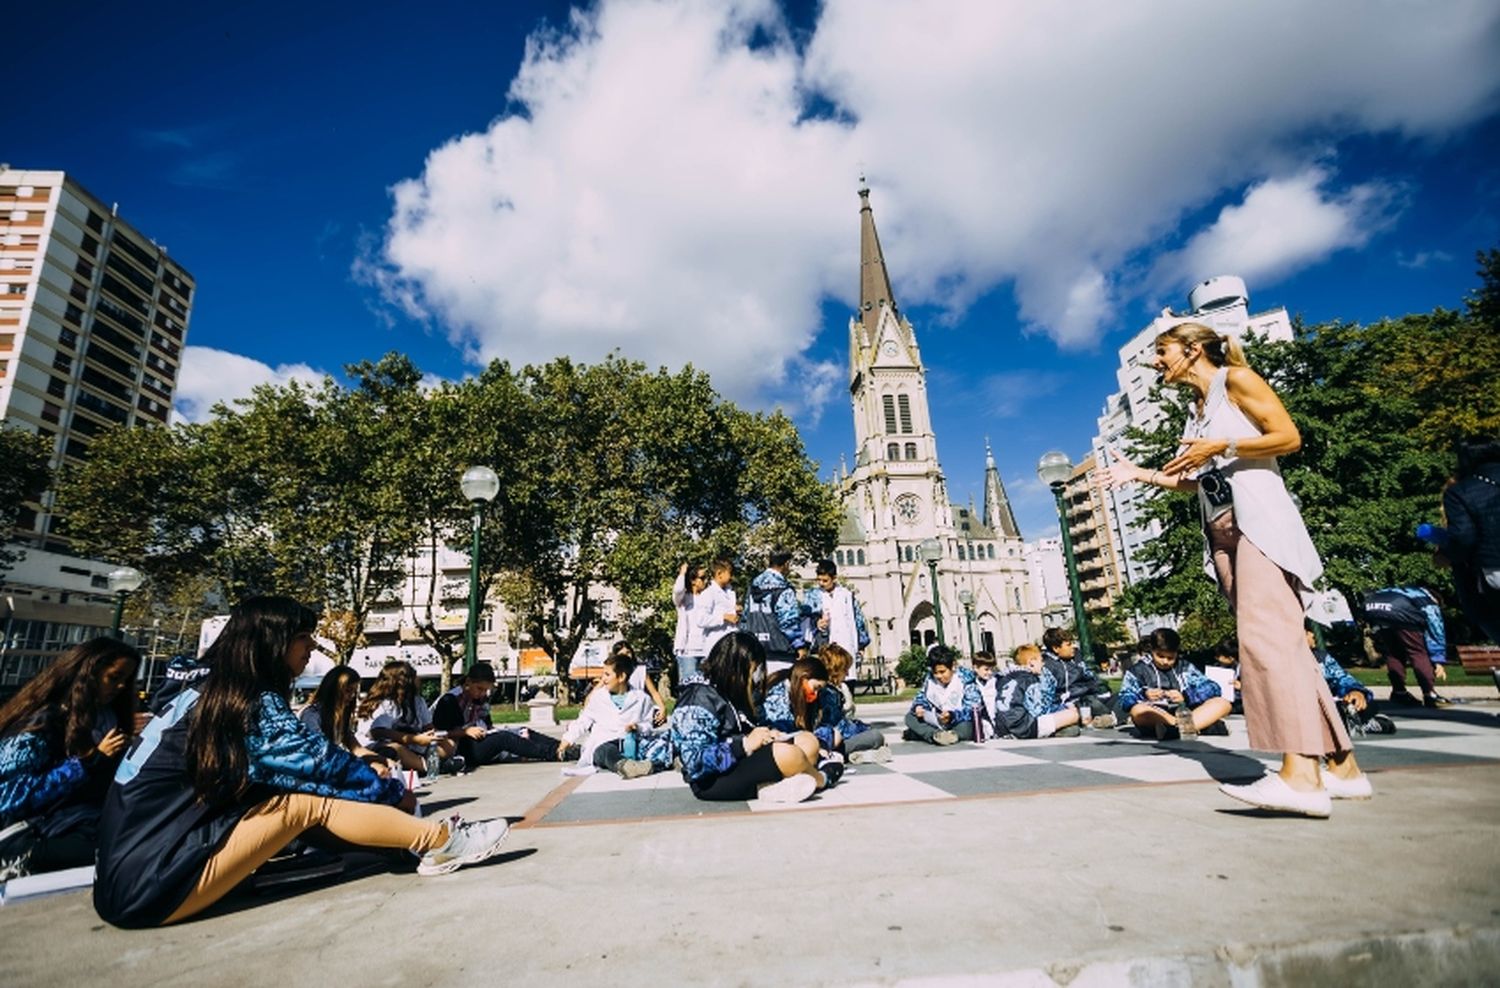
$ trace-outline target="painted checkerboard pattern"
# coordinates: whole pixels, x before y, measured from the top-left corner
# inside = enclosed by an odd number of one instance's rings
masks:
[[[897,728],[885,727],[894,757],[885,765],[860,765],[839,785],[806,802],[790,806],[766,806],[753,802],[708,803],[695,799],[677,771],[628,781],[608,772],[586,777],[536,820],[536,826],[731,813],[796,812],[810,809],[952,799],[961,797],[1140,784],[1248,780],[1279,763],[1279,756],[1249,750],[1242,720],[1232,718],[1229,737],[1202,738],[1192,742],[1146,742],[1129,731],[1088,732],[1076,738],[960,744],[946,749],[900,740]],[[1371,772],[1428,765],[1500,761],[1500,720],[1492,709],[1475,707],[1401,717],[1397,734],[1356,740],[1361,765]]]

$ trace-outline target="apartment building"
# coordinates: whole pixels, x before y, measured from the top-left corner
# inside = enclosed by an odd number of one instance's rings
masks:
[[[1068,527],[1073,546],[1083,604],[1086,611],[1103,611],[1111,609],[1124,587],[1119,555],[1110,535],[1112,524],[1108,495],[1100,482],[1095,457],[1091,454],[1075,467],[1064,489],[1064,500]]]
[[[54,467],[82,461],[97,433],[114,425],[161,425],[168,421],[195,290],[193,277],[160,246],[64,172],[19,170],[0,165],[0,416],[9,427],[27,429],[53,441]],[[14,535],[21,541],[44,548],[66,549],[54,527],[52,491],[24,513]]]

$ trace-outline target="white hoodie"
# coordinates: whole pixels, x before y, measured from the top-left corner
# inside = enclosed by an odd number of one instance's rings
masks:
[[[590,692],[579,715],[565,730],[562,740],[564,745],[581,743],[581,752],[578,764],[580,768],[592,767],[594,751],[603,743],[624,738],[631,723],[636,724],[641,737],[648,737],[654,733],[653,723],[654,703],[645,691],[631,688],[625,692],[623,707],[617,708],[609,691],[600,685]]]

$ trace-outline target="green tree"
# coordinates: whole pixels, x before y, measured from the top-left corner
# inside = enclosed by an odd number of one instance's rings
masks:
[[[24,551],[9,541],[9,535],[14,529],[27,502],[34,502],[51,483],[52,473],[49,464],[51,444],[39,435],[16,428],[0,427],[0,531],[7,537],[0,540],[0,576],[23,557]]]

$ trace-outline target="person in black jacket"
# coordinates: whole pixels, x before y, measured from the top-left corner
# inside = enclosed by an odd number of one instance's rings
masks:
[[[1447,526],[1447,540],[1441,553],[1452,564],[1456,586],[1466,617],[1491,641],[1500,643],[1500,442],[1488,440],[1459,443],[1457,480],[1443,492],[1443,505]]]

